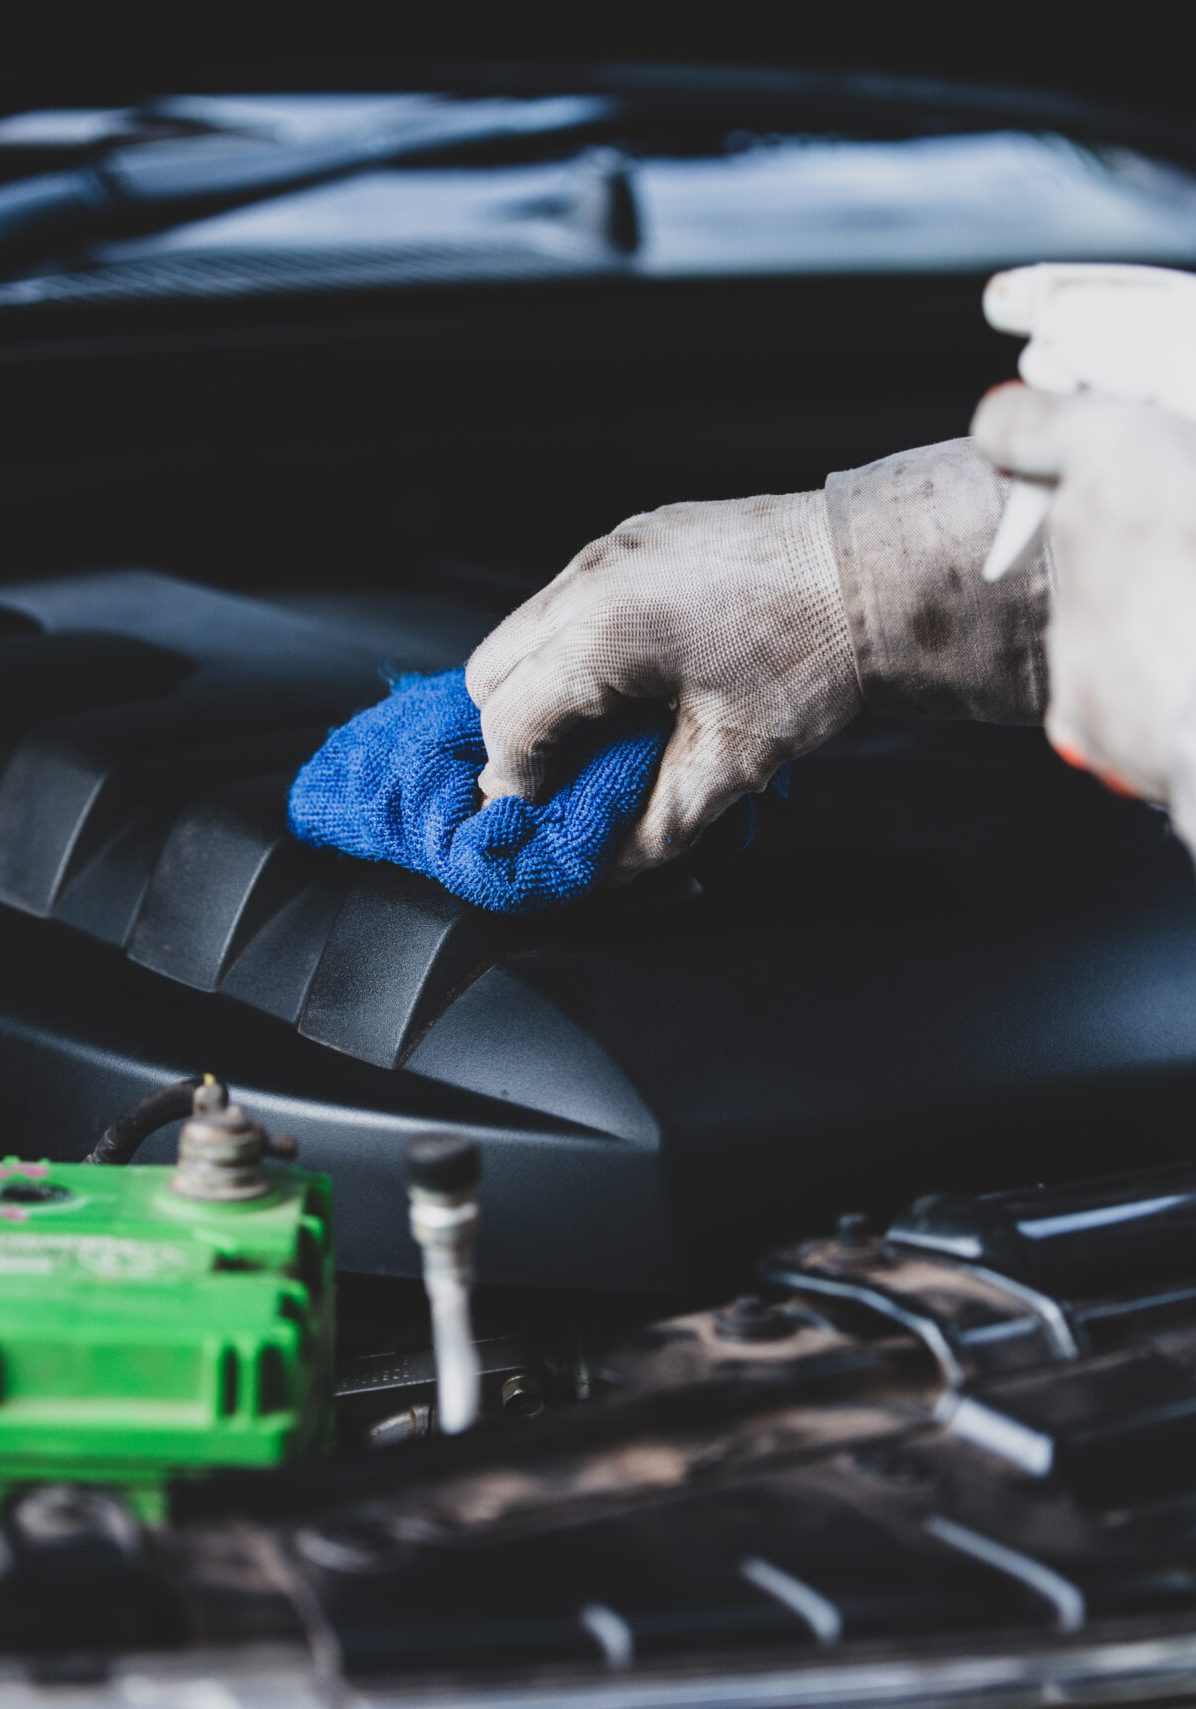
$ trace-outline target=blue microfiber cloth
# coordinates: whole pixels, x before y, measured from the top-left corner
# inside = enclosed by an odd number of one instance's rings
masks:
[[[386,860],[436,879],[459,898],[492,911],[524,915],[558,909],[580,899],[595,887],[646,800],[672,721],[664,709],[644,702],[582,735],[565,754],[571,777],[542,805],[507,796],[481,807],[476,780],[486,761],[479,714],[466,689],[462,668],[430,677],[400,677],[387,698],[336,729],[294,780],[289,797],[289,825],[300,840],[371,860]],[[749,842],[754,818],[751,802],[743,804],[718,827],[724,848]]]

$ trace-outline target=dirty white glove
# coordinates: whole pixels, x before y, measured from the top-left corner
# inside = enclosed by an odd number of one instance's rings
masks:
[[[628,875],[677,856],[739,795],[764,788],[776,769],[841,729],[866,703],[888,713],[1034,720],[1041,708],[1037,602],[1046,581],[1041,565],[992,589],[981,583],[979,569],[1000,513],[1004,484],[966,441],[894,457],[832,480],[825,492],[673,505],[629,519],[584,549],[557,578],[504,621],[479,647],[467,665],[467,687],[479,708],[489,763],[479,782],[486,795],[535,795],[545,784],[554,745],[576,721],[601,717],[628,699],[652,698],[675,707],[675,726],[645,811],[618,859],[616,874]]]
[[[862,705],[822,492],[672,506],[630,519],[582,551],[557,579],[513,614],[479,647],[468,664],[467,685],[480,710],[489,763],[480,784],[487,794],[536,792],[553,742],[577,719],[599,717],[630,697],[675,703],[675,725],[645,811],[617,865],[628,872],[667,860],[689,846],[701,830],[743,793],[764,787],[781,763],[820,742],[847,723]]]
[[[1047,518],[1055,562],[1055,586],[1047,642],[1050,690],[1046,724],[1049,737],[1064,756],[1095,771],[1114,786],[1173,807],[1188,844],[1196,848],[1196,425],[1157,407],[1090,396],[1062,398],[1010,385],[990,394],[977,413],[974,430],[978,444],[1004,470],[1058,482]]]

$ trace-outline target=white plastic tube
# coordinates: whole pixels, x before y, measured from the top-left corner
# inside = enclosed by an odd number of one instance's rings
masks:
[[[437,1380],[437,1414],[440,1431],[453,1435],[468,1430],[477,1420],[480,1404],[480,1363],[472,1330],[470,1294],[473,1277],[473,1245],[478,1216],[476,1200],[457,1201],[416,1189],[411,1194],[411,1228],[423,1254],[423,1276],[430,1309]]]

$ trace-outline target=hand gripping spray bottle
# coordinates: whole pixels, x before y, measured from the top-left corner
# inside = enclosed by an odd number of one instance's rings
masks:
[[[1022,379],[1033,388],[1064,395],[1089,390],[1126,401],[1157,404],[1196,421],[1196,277],[1175,270],[1128,265],[1046,263],[995,274],[984,291],[984,316],[993,328],[1029,339],[1017,363]],[[1017,477],[983,571],[990,582],[1025,563],[1040,546],[1050,501],[1052,482]]]

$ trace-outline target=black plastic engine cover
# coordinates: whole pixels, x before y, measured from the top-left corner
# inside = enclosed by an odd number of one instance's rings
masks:
[[[513,926],[480,914],[412,874],[299,848],[285,832],[286,783],[329,726],[382,694],[378,642],[262,604],[132,572],[10,587],[0,594],[0,1080],[9,1149],[77,1158],[120,1107],[162,1079],[209,1067],[337,1181],[341,1262],[357,1270],[411,1272],[400,1150],[410,1132],[449,1124],[476,1133],[486,1148],[482,1276],[495,1282],[649,1289],[730,1270],[775,1234],[800,1233],[846,1202],[882,1210],[922,1189],[985,1188],[1185,1154],[1196,1101],[1196,896],[1187,859],[1156,811],[1114,799],[1059,764],[1035,731],[864,724],[794,768],[792,798],[748,856],[723,867],[670,872],[546,923]],[[440,666],[424,635],[403,662]]]

